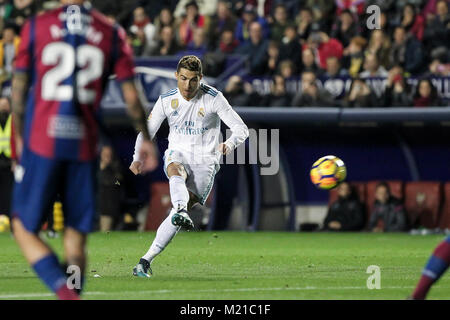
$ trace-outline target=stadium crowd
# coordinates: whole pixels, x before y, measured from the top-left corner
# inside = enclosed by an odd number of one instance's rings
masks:
[[[411,106],[417,107],[436,106],[450,106],[440,95],[430,78],[450,76],[450,17],[448,0],[221,0],[127,0],[115,1],[91,0],[92,4],[112,20],[119,23],[126,29],[129,41],[136,57],[173,56],[194,54],[202,58],[206,75],[214,77],[224,71],[226,57],[239,54],[246,59],[247,70],[242,70],[228,78],[224,92],[232,105],[263,106],[321,106],[366,107]],[[0,24],[2,39],[0,43],[0,83],[10,79],[14,54],[18,44],[20,27],[29,16],[57,6],[59,1],[37,0],[0,0]],[[329,78],[347,77],[351,81],[344,94],[338,97],[322,86],[318,78]],[[272,78],[270,92],[262,95],[246,80],[246,76],[268,77]],[[380,28],[371,30],[366,24],[370,16],[365,9],[371,5],[377,5],[381,9],[379,18]],[[363,80],[370,77],[386,78],[383,94],[376,92]],[[287,80],[301,78],[301,89],[295,94],[287,90]],[[417,79],[417,85],[412,85],[406,80],[410,77]]]

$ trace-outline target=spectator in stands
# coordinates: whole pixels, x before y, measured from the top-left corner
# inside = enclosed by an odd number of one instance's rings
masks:
[[[297,107],[326,107],[335,106],[336,104],[332,96],[329,92],[324,89],[318,87],[316,75],[313,72],[307,71],[302,73],[301,78],[301,91],[295,95],[292,101],[292,106]]]
[[[404,70],[399,66],[394,66],[388,73],[386,88],[384,94],[384,105],[387,107],[408,107],[412,106],[412,98],[410,92],[410,88],[407,84],[402,74]]]
[[[285,78],[280,75],[275,75],[272,80],[270,93],[262,97],[261,105],[269,107],[286,107],[291,105],[292,95],[287,92],[286,87]]]
[[[155,40],[159,41],[162,28],[166,26],[170,26],[170,27],[174,28],[175,24],[175,20],[173,16],[172,11],[167,7],[163,7],[158,16],[155,19],[154,24],[156,29],[155,34]]]
[[[307,7],[303,7],[299,12],[297,15],[296,19],[297,31],[300,43],[302,45],[306,43],[311,31],[311,26],[313,22],[313,14],[311,9]]]
[[[197,56],[201,59],[207,52],[207,41],[205,33],[205,30],[202,28],[195,28],[194,31],[192,41],[187,45],[185,49],[181,54],[184,55],[193,55]]]
[[[301,45],[299,42],[296,27],[292,25],[287,25],[284,31],[284,36],[282,39],[280,50],[280,60],[288,60],[292,61],[295,66],[301,66],[301,57],[300,53],[302,49]]]
[[[232,30],[224,30],[220,36],[220,40],[219,45],[216,51],[221,52],[225,54],[233,54],[240,43],[234,38],[234,31]]]
[[[435,59],[430,63],[428,73],[425,74],[426,77],[446,77],[450,76],[450,63],[444,63],[439,59]]]
[[[100,165],[98,175],[99,189],[98,199],[99,197],[100,227],[100,231],[110,231],[113,227],[115,222],[120,214],[122,193],[121,184],[123,177],[118,161],[114,157],[113,149],[109,146],[103,146],[100,155]]]
[[[344,50],[342,64],[345,69],[347,69],[351,77],[357,77],[362,69],[364,58],[364,50],[367,43],[366,39],[360,36],[352,38],[349,46]]]
[[[326,69],[324,73],[322,73],[322,76],[329,78],[336,78],[346,76],[348,75],[348,73],[345,69],[341,68],[340,62],[338,58],[334,56],[331,56],[327,58],[327,65]]]
[[[175,55],[180,49],[176,41],[174,32],[172,27],[170,26],[164,26],[161,31],[161,33],[159,37],[160,38],[158,46],[153,50],[152,55],[157,56],[168,56]]]
[[[443,106],[442,100],[440,98],[437,91],[436,87],[434,86],[429,78],[425,78],[420,80],[416,87],[416,89],[414,97],[413,102],[414,107],[424,107]]]
[[[217,10],[214,16],[211,17],[208,29],[208,45],[211,50],[215,50],[218,45],[218,39],[220,39],[224,32],[229,30],[233,30],[233,32],[236,27],[237,19],[233,14],[231,10],[231,2],[224,0],[220,0],[217,5]]]
[[[16,35],[16,26],[10,23],[5,25],[2,34],[2,38],[0,41],[0,85],[5,81],[10,80],[13,70],[13,62],[20,43],[20,37]]]
[[[130,28],[129,32],[132,37],[133,50],[136,56],[146,56],[150,55],[152,51],[156,48],[157,44],[155,37],[156,28],[151,22],[149,18],[145,12],[143,7],[137,7],[133,13],[133,23]]]
[[[331,25],[332,21],[334,17],[335,9],[335,5],[333,1],[327,0],[304,0],[304,6],[308,8],[312,11],[313,15],[313,21],[321,24],[321,30],[327,30]]]
[[[323,224],[323,230],[328,231],[358,231],[363,229],[365,222],[365,216],[363,207],[354,188],[347,182],[343,182],[337,187],[338,199],[330,205],[328,212]]]
[[[330,37],[335,38],[342,43],[343,47],[347,47],[353,37],[359,35],[359,28],[357,22],[354,17],[354,16],[350,10],[347,9],[342,11],[341,15],[337,16],[336,20],[331,29]]]
[[[189,1],[185,6],[186,13],[182,18],[178,19],[177,26],[176,26],[178,31],[176,35],[177,40],[180,46],[184,47],[192,41],[195,28],[203,28],[205,25],[205,16],[199,14],[199,9],[198,5],[196,1]]]
[[[278,69],[280,61],[280,46],[278,42],[271,40],[268,45],[267,53],[268,59],[267,58],[267,63],[264,74],[267,75],[273,76],[274,75],[278,72]]]
[[[178,19],[182,17],[187,14],[187,7],[193,0],[163,0],[167,3],[170,3],[173,10],[174,18]],[[216,12],[218,0],[196,0],[196,5],[197,3],[199,13],[203,16],[212,16]],[[140,0],[142,1],[150,3],[150,5],[159,1]]]
[[[236,53],[247,56],[248,65],[250,74],[255,75],[261,75],[264,73],[265,67],[267,63],[267,56],[268,40],[263,38],[263,29],[260,23],[255,21],[251,23],[249,31],[250,37],[250,41],[242,45],[237,49]]]
[[[436,3],[436,15],[427,25],[425,29],[424,36],[424,44],[427,52],[431,52],[432,49],[442,47],[450,50],[450,16],[448,6],[448,2],[445,0],[441,0]]]
[[[373,232],[393,232],[406,231],[408,226],[406,213],[403,206],[400,201],[391,195],[389,187],[386,183],[382,182],[377,185],[375,192],[375,198],[374,207],[369,220],[369,229]]]
[[[269,25],[270,27],[270,38],[273,40],[280,42],[282,41],[284,36],[285,36],[285,30],[287,26],[294,26],[292,20],[291,22],[288,18],[288,14],[286,8],[284,4],[281,3],[276,5],[274,9],[273,21],[274,22]],[[294,29],[295,31],[295,26]]]
[[[372,5],[375,5],[379,7],[381,11],[385,11],[384,12],[388,11],[392,11],[394,8],[394,4],[396,0],[365,0],[365,4],[366,8]]]
[[[340,15],[346,10],[347,10],[356,16],[361,16],[364,14],[365,4],[365,0],[335,0],[336,8],[337,6],[336,15]]]
[[[387,71],[384,67],[380,65],[377,55],[372,53],[368,53],[365,57],[363,66],[363,70],[360,74],[361,79],[362,78],[377,77],[385,78],[389,75]]]
[[[403,8],[401,17],[400,18],[400,25],[404,28],[406,32],[411,34],[415,36],[419,41],[422,41],[424,32],[425,24],[425,20],[421,14],[417,12],[416,8],[412,3],[407,3]]]
[[[390,64],[395,65],[400,64],[404,68],[405,72],[415,75],[422,71],[424,55],[421,43],[413,36],[407,34],[404,27],[399,26],[395,28],[394,35],[394,42],[391,48],[390,55]]]
[[[354,78],[347,94],[344,104],[345,107],[360,108],[374,107],[378,107],[382,106],[380,102],[375,94],[366,83],[366,82],[359,78]]]
[[[253,22],[257,22],[261,25],[262,39],[268,39],[270,32],[269,26],[267,22],[263,17],[259,17],[256,12],[256,8],[253,5],[249,4],[244,7],[242,17],[238,20],[235,31],[235,37],[242,45],[251,41],[250,36],[250,27]]]
[[[341,58],[343,54],[343,47],[341,43],[336,39],[330,38],[325,32],[315,31],[318,27],[313,25],[311,34],[305,47],[312,49],[315,55],[319,60],[319,67],[322,69],[326,69],[326,59],[330,56],[335,56]]]
[[[304,48],[302,51],[302,72],[306,72],[307,71],[312,72],[316,75],[320,73],[320,69],[317,65],[315,56],[313,50],[309,48]]]
[[[237,75],[232,75],[229,79],[225,88],[224,93],[225,97],[232,106],[256,106],[260,105],[260,96],[254,91],[252,86],[248,83],[243,81],[241,77]]]
[[[9,20],[17,25],[21,27],[25,22],[28,18],[36,14],[39,5],[38,1],[28,0],[14,0],[13,3],[12,9],[9,16]]]
[[[366,54],[374,54],[376,55],[381,66],[382,66],[386,69],[389,68],[389,57],[391,45],[390,39],[382,29],[376,29],[371,32],[369,43],[366,50]]]
[[[288,79],[293,77],[296,73],[296,68],[294,64],[291,60],[287,59],[280,62],[279,66],[279,70],[278,74],[282,76],[284,79]]]

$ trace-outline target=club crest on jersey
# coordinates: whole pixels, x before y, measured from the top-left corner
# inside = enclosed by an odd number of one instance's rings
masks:
[[[171,105],[172,109],[177,109],[179,105],[179,100],[177,99],[172,99],[171,101]]]
[[[149,121],[152,117],[152,112],[151,112],[148,117],[148,119]]]
[[[203,107],[201,107],[198,112],[198,114],[200,117],[204,117],[205,115],[205,111]]]

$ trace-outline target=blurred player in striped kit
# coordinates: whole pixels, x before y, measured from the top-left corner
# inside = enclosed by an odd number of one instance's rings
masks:
[[[125,40],[125,31],[117,25],[113,25],[102,15],[81,0],[61,0],[61,7],[38,16],[30,18],[23,27],[21,35],[22,40],[16,57],[12,88],[12,102],[14,117],[16,149],[19,162],[15,169],[15,182],[12,211],[14,236],[24,255],[42,281],[61,299],[79,299],[86,262],[86,238],[92,228],[96,211],[95,200],[95,184],[97,145],[99,133],[100,102],[109,76],[115,73],[121,85],[128,111],[137,130],[142,132],[143,140],[139,155],[145,159],[143,165],[147,171],[156,166],[155,150],[150,140],[146,125],[145,112],[138,98],[138,94],[134,85],[134,67],[131,49]],[[65,264],[61,264],[53,251],[38,235],[43,219],[50,208],[57,193],[61,194],[63,206],[65,226],[64,240]],[[65,265],[71,266],[74,282],[68,281]]]
[[[422,273],[422,275],[411,297],[412,299],[421,300],[426,298],[426,296],[434,283],[436,283],[439,279],[446,271],[450,264],[450,236],[449,236],[437,246],[428,261]]]

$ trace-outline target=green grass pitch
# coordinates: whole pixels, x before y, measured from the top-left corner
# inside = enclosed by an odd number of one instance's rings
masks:
[[[238,232],[180,232],[162,254],[156,258],[152,266],[155,275],[149,279],[132,277],[132,268],[146,251],[154,237],[154,232],[112,232],[91,234],[88,243],[89,264],[87,270],[87,282],[83,299],[248,299],[405,299],[412,291],[419,277],[421,270],[432,251],[445,236],[412,236],[405,234],[330,233]],[[10,234],[0,234],[0,299],[54,299],[54,297],[37,278],[24,259]],[[450,299],[450,276],[448,272],[431,290],[428,299]],[[381,289],[368,290],[366,283],[369,276],[366,272],[369,265],[378,265],[381,271]],[[61,238],[46,240],[62,256]]]

